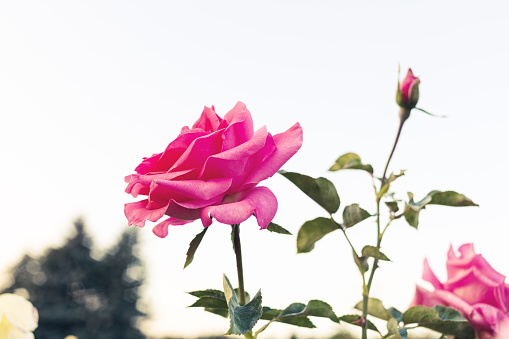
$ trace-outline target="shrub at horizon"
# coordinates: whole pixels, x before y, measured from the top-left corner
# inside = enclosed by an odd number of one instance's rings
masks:
[[[145,315],[138,310],[136,305],[139,298],[138,289],[142,282],[142,274],[135,276],[128,274],[128,269],[141,272],[142,266],[133,249],[137,242],[137,230],[129,229],[122,233],[119,239],[101,259],[97,260],[90,256],[92,243],[86,232],[83,221],[77,220],[74,224],[74,232],[62,247],[50,249],[41,257],[33,258],[26,255],[12,271],[13,283],[4,292],[12,293],[19,288],[28,291],[29,299],[39,311],[39,326],[34,332],[36,339],[46,339],[63,338],[70,334],[82,339],[89,338],[114,339],[118,338],[141,339],[146,337],[135,326],[136,320]]]

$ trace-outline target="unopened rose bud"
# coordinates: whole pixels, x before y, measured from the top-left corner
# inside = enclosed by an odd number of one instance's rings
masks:
[[[415,77],[411,69],[409,69],[407,75],[400,84],[398,80],[398,87],[397,91],[396,100],[397,104],[402,108],[410,110],[415,107],[418,101],[419,97],[419,85],[420,81],[419,78]]]

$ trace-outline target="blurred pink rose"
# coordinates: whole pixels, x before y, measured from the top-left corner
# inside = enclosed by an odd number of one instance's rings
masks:
[[[418,101],[419,97],[419,85],[420,81],[419,78],[415,77],[411,69],[409,69],[407,75],[399,85],[397,93],[396,100],[399,106],[406,109],[410,110],[415,107]]]
[[[442,284],[430,268],[428,262],[424,259],[423,279],[431,283],[435,291],[429,291],[417,285],[415,296],[411,306],[420,305],[431,307],[438,304],[451,307],[460,311],[476,332],[477,338],[482,339],[494,338],[498,335],[501,324],[508,319],[509,303],[509,285],[505,283],[505,276],[495,271],[481,255],[474,252],[473,244],[463,244],[458,250],[461,256],[457,257],[451,246],[448,253],[447,267],[448,279]]]
[[[126,204],[124,210],[130,225],[143,227],[146,220],[157,221],[165,215],[170,217],[156,225],[153,231],[158,237],[166,237],[169,225],[183,225],[199,218],[205,227],[210,226],[213,217],[224,224],[239,224],[254,214],[261,229],[265,229],[274,217],[277,209],[277,199],[267,187],[255,187],[259,182],[274,175],[301,147],[303,138],[301,126],[297,123],[285,132],[273,136],[263,127],[254,132],[251,114],[243,103],[238,102],[234,108],[226,114],[224,120],[216,114],[214,108],[205,107],[200,117],[191,128],[183,127],[179,136],[166,147],[165,151],[144,159],[135,169],[136,173],[125,177],[127,184],[126,192],[135,197],[141,195],[148,196],[148,199]]]

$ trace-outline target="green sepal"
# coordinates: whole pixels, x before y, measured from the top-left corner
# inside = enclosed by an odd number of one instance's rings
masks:
[[[343,321],[357,326],[361,326],[361,318],[363,318],[359,315],[354,314],[350,314],[348,315],[344,315],[338,318],[341,321]],[[381,336],[380,332],[373,323],[368,319],[367,320],[367,328],[374,331],[378,332]]]
[[[376,247],[367,245],[362,250],[362,256],[367,257],[371,257],[380,260],[386,261],[390,261],[391,260]]]
[[[294,172],[288,172],[281,170],[277,172],[279,173],[295,184],[298,188],[331,214],[336,212],[339,208],[340,204],[340,199],[334,184],[327,179],[322,177],[316,179],[305,175]]]
[[[443,116],[433,114],[421,108],[415,107],[414,109],[421,111],[425,113],[434,117],[445,118],[448,116],[445,116],[441,115]]]
[[[189,265],[190,265],[194,258],[195,253],[203,238],[205,234],[209,227],[205,227],[203,231],[196,235],[194,239],[190,242],[189,248],[186,254],[186,259],[184,267],[184,269]]]
[[[373,175],[373,168],[371,165],[362,163],[360,156],[354,153],[347,153],[342,155],[336,160],[334,165],[329,168],[329,171],[335,171],[348,169],[352,169],[363,170]]]
[[[352,204],[348,206],[343,210],[343,225],[346,229],[347,228],[351,227],[364,220],[368,218],[372,215],[364,209],[360,208],[358,204]]]
[[[319,217],[313,220],[307,221],[303,224],[299,230],[297,237],[297,253],[305,253],[309,252],[314,249],[314,244],[324,236],[329,233],[339,229],[339,226],[335,222],[328,218]]]
[[[230,330],[225,334],[233,334],[244,335],[251,330],[262,315],[262,301],[261,290],[258,291],[251,301],[250,301],[245,305],[241,306],[236,293],[226,275],[223,275],[223,282],[225,298],[228,305],[228,311],[230,319]]]
[[[277,233],[282,234],[292,235],[293,234],[281,226],[275,223],[271,222],[270,222],[267,228],[268,231]]]
[[[474,339],[475,337],[474,331],[468,323],[468,321],[456,310],[448,307],[437,305],[433,309],[423,306],[415,306],[404,312],[402,316],[402,320],[404,324],[417,324],[420,326],[445,334],[453,335],[456,337],[464,339]]]
[[[393,318],[392,314],[383,306],[383,304],[379,299],[375,298],[369,298],[368,301],[368,314],[378,318],[381,319],[388,321]],[[359,301],[355,306],[355,308],[361,311],[363,310],[363,301]]]

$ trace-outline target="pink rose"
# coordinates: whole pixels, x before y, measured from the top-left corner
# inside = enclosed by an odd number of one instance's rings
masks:
[[[399,85],[397,93],[396,100],[399,106],[406,109],[410,110],[415,107],[418,101],[419,97],[419,85],[420,81],[419,78],[415,77],[411,69],[409,69],[407,75]]]
[[[505,283],[505,276],[495,271],[481,255],[474,252],[473,244],[463,244],[458,250],[461,256],[457,257],[451,246],[448,253],[447,267],[448,277],[447,282],[441,283],[430,268],[426,258],[424,262],[423,279],[431,283],[435,291],[429,291],[419,286],[416,287],[416,293],[411,306],[420,305],[431,307],[437,304],[451,307],[460,311],[474,329],[478,338],[486,339],[493,338],[498,334],[500,325],[508,318],[509,304],[509,285]]]
[[[144,159],[135,169],[136,173],[125,177],[127,184],[126,192],[135,197],[141,195],[148,196],[148,199],[126,204],[124,210],[130,225],[143,227],[146,220],[155,222],[165,215],[170,217],[155,226],[153,232],[160,237],[166,237],[169,225],[182,225],[200,218],[205,228],[212,224],[212,217],[225,224],[239,224],[254,214],[261,229],[265,229],[274,217],[277,209],[277,199],[267,187],[256,187],[259,182],[274,175],[301,147],[303,138],[301,126],[297,123],[285,132],[273,136],[263,127],[254,132],[251,114],[243,103],[238,102],[234,108],[226,114],[224,120],[216,114],[214,108],[205,107],[200,117],[191,128],[183,127],[179,136],[166,147],[165,151]]]

